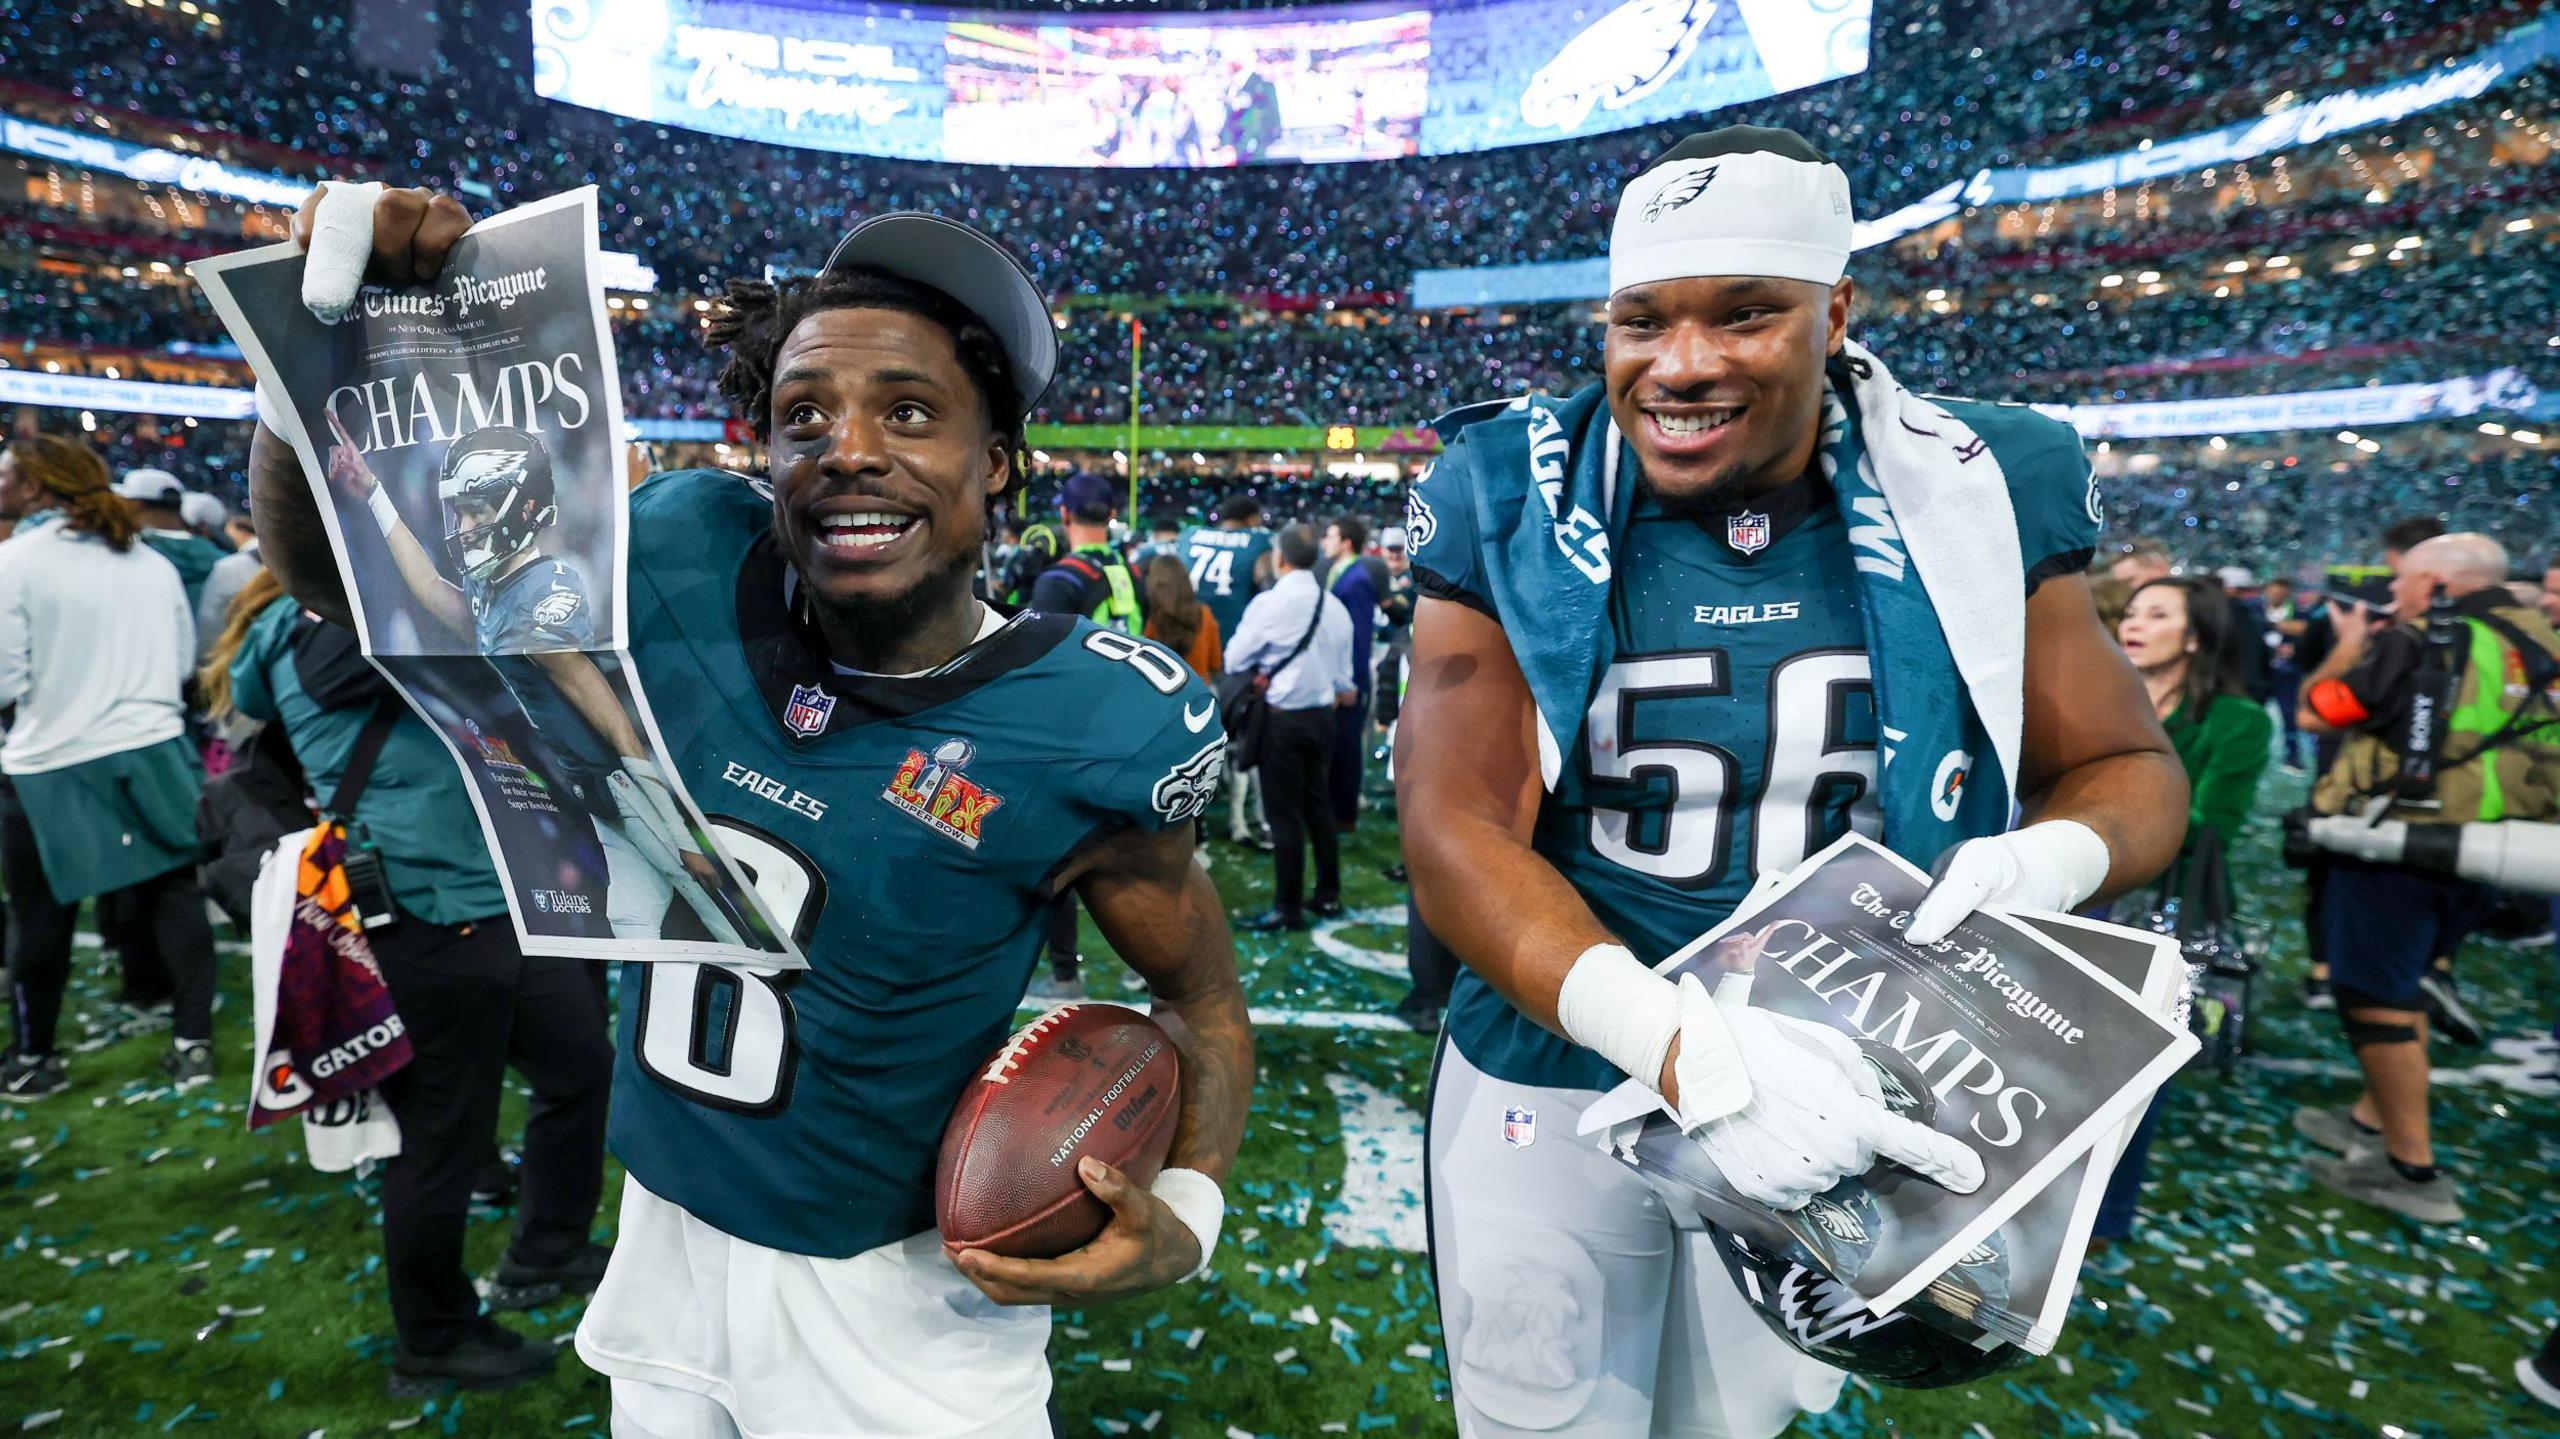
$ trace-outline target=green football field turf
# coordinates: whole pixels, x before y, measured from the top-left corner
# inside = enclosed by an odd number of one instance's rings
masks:
[[[2192,1073],[2174,1081],[2136,1241],[2095,1261],[2055,1356],[1955,1390],[1910,1394],[1853,1384],[1833,1413],[1799,1420],[1796,1435],[2429,1436],[2463,1439],[2560,1433],[2560,1416],[2520,1397],[2508,1369],[2560,1314],[2553,1102],[2498,1082],[2515,1074],[2478,1051],[2439,1054],[2474,1071],[2438,1090],[2439,1147],[2464,1184],[2471,1223],[2430,1231],[2310,1188],[2285,1119],[2292,1105],[2351,1093],[2334,1023],[2301,1010],[2291,988],[2303,965],[2296,878],[2275,863],[2271,824],[2260,824],[2241,860],[2251,931],[2267,960],[2256,1023],[2259,1056],[2230,1080]],[[94,954],[83,954],[68,1027],[96,1044],[73,1057],[74,1092],[0,1116],[0,1432],[82,1435],[603,1434],[607,1391],[568,1354],[551,1380],[501,1395],[406,1403],[383,1396],[390,1345],[370,1184],[308,1169],[289,1126],[254,1137],[244,1132],[242,1087],[249,1043],[244,959],[225,957],[220,1083],[178,1098],[157,1083],[161,1036],[117,1038],[100,1030],[113,984]],[[1420,1108],[1431,1046],[1400,1026],[1345,1028],[1338,1015],[1380,1015],[1400,996],[1400,889],[1382,878],[1393,836],[1375,820],[1346,853],[1350,903],[1375,915],[1310,940],[1240,937],[1239,955],[1262,1027],[1260,1083],[1214,1276],[1168,1294],[1059,1318],[1051,1349],[1063,1435],[1452,1434],[1429,1266],[1420,1253]],[[2475,941],[2462,960],[2469,994],[2500,1033],[2519,1033],[2560,1011],[2551,950]],[[1240,911],[1267,897],[1267,862],[1220,842],[1212,873]],[[485,1271],[504,1246],[504,1215],[474,1223],[471,1257]],[[566,1305],[520,1321],[564,1345],[578,1315]],[[1123,993],[1126,973],[1105,957],[1087,966],[1097,997]],[[2269,781],[2269,805],[2292,800],[2300,782]]]

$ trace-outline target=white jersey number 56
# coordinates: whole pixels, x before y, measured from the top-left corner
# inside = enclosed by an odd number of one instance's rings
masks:
[[[1748,864],[1760,874],[1792,867],[1806,857],[1817,838],[1820,813],[1843,787],[1854,787],[1851,803],[1873,805],[1877,753],[1871,745],[1850,743],[1845,732],[1846,689],[1871,689],[1870,661],[1863,650],[1811,650],[1791,656],[1770,672],[1761,790],[1756,797],[1739,793],[1736,753],[1705,738],[1750,731],[1744,715],[1728,726],[1702,727],[1700,739],[1629,741],[1638,705],[1679,696],[1728,697],[1731,683],[1725,650],[1622,659],[1605,674],[1586,714],[1587,764],[1592,778],[1644,784],[1667,780],[1671,793],[1663,821],[1651,837],[1640,832],[1636,810],[1592,807],[1589,840],[1595,852],[1621,866],[1689,889],[1711,886],[1725,875],[1736,808],[1751,805]]]

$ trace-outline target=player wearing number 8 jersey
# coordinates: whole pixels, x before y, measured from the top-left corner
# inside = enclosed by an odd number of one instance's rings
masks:
[[[1022,414],[1048,384],[1057,351],[1046,304],[1013,258],[973,229],[919,214],[857,226],[817,278],[732,286],[712,336],[730,350],[721,388],[770,451],[770,486],[707,470],[653,476],[631,497],[631,649],[673,762],[772,912],[796,931],[810,967],[787,975],[674,962],[624,966],[611,1145],[629,1170],[614,1261],[578,1332],[580,1356],[612,1378],[616,1439],[730,1439],[734,1436],[1045,1436],[1047,1305],[1100,1301],[1181,1281],[1205,1265],[1248,1101],[1251,1042],[1221,905],[1191,856],[1191,824],[1217,785],[1224,745],[1210,694],[1169,651],[1069,616],[997,617],[969,589],[990,506],[1012,483]],[[1181,1106],[1165,1171],[1148,1189],[1088,1160],[1079,1173],[1114,1216],[1092,1245],[1051,1261],[946,1254],[933,1227],[934,1151],[958,1095],[1012,1025],[1051,904],[1071,890],[1142,979],[1184,1052]],[[309,496],[283,447],[262,433],[253,473],[268,556],[308,605],[343,607]],[[385,200],[371,250],[402,277],[433,274],[459,226],[434,232]]]
[[[1793,133],[1737,127],[1687,139],[1627,188],[1615,226],[1605,379],[1574,396],[1478,406],[1434,426],[1451,447],[1409,500],[1419,601],[1397,772],[1410,868],[1420,915],[1466,964],[1448,1007],[1428,1115],[1432,1242],[1461,1436],[1769,1436],[1837,1394],[1838,1373],[1789,1348],[1755,1318],[1700,1233],[1684,1232],[1640,1181],[1574,1134],[1581,1109],[1631,1075],[1650,1086],[1737,1188],[1786,1209],[1885,1156],[1960,1191],[1980,1182],[1979,1158],[1958,1142],[1895,1119],[1832,1060],[1649,969],[1730,915],[1758,875],[1784,871],[1854,826],[1925,866],[1954,851],[1913,932],[1946,928],[1983,900],[2060,909],[2143,880],[2169,859],[2183,822],[2184,783],[2130,671],[2108,642],[2080,581],[2097,525],[2095,489],[2071,431],[2024,408],[1912,397],[1848,337],[1846,179]],[[2039,822],[2007,837],[2012,792]]]

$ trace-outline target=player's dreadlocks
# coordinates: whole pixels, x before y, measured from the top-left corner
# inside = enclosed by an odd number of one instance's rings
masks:
[[[725,286],[723,308],[715,314],[706,334],[711,343],[727,348],[730,356],[719,377],[719,388],[759,441],[769,437],[771,393],[776,360],[782,343],[806,317],[829,309],[866,307],[905,311],[940,325],[952,336],[961,364],[977,388],[993,428],[1011,453],[1025,449],[1023,405],[999,340],[981,320],[942,291],[866,266],[850,266],[815,276],[786,279],[778,285],[767,281],[732,279]]]

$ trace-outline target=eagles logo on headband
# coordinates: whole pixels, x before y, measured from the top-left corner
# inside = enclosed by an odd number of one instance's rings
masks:
[[[445,524],[444,551],[449,562],[472,582],[487,581],[508,561],[527,550],[557,517],[552,458],[542,439],[521,429],[489,425],[456,438],[447,449],[442,463],[438,495]]]
[[[1853,223],[1847,175],[1791,130],[1732,126],[1685,138],[1625,187],[1613,227],[1610,256],[1610,291],[1669,280],[1706,277],[1770,276],[1832,286],[1846,273]]]

